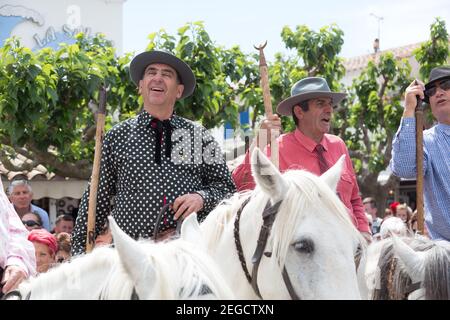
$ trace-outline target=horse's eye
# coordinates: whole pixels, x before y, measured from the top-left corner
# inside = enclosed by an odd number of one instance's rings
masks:
[[[296,250],[301,253],[312,253],[314,250],[314,242],[310,239],[302,239],[297,242],[294,245],[295,250]]]

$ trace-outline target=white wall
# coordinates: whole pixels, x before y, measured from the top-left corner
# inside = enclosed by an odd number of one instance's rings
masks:
[[[51,36],[51,27],[57,33],[69,32],[81,26],[83,30],[90,29],[91,35],[100,32],[105,34],[107,38],[113,41],[119,55],[122,53],[123,40],[123,3],[127,0],[0,0],[0,12],[8,11],[22,11],[39,18],[35,19],[28,19],[16,25],[11,31],[11,35],[19,36],[23,45],[33,49],[45,42],[49,35]],[[36,38],[40,39],[40,43]]]

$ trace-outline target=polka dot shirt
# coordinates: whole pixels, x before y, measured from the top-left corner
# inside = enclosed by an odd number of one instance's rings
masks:
[[[236,190],[218,144],[205,128],[195,122],[173,115],[170,120],[172,148],[170,158],[166,154],[166,132],[162,132],[162,141],[157,142],[156,133],[151,126],[152,116],[143,110],[137,117],[125,121],[113,127],[105,136],[102,151],[101,165],[97,199],[96,220],[96,233],[100,232],[109,214],[113,216],[121,229],[135,239],[151,237],[154,231],[156,218],[162,206],[167,203],[173,203],[177,197],[190,193],[198,193],[204,198],[204,209],[198,213],[199,222],[203,220],[208,213],[223,199]],[[72,254],[79,254],[85,251],[89,189],[89,184],[82,197],[72,241]],[[159,232],[176,227],[176,222],[173,218],[173,210],[164,216],[159,227]],[[161,143],[161,160],[158,164],[155,157],[156,143]]]

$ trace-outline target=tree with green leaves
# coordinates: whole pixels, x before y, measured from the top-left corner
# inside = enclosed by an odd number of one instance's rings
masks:
[[[287,57],[279,53],[275,55],[275,60],[270,66],[269,73],[271,93],[273,98],[274,106],[284,99],[290,96],[290,91],[293,84],[303,78],[313,76],[320,76],[326,79],[332,90],[338,91],[341,86],[339,82],[343,76],[345,71],[343,66],[342,59],[337,55],[340,53],[343,43],[343,31],[334,24],[322,27],[318,32],[312,30],[303,24],[296,27],[295,32],[286,25],[281,32],[281,37],[287,49],[293,50],[293,55]],[[296,128],[291,118],[283,117],[283,127],[285,131],[291,131]],[[257,108],[256,112],[262,115],[263,109]]]
[[[88,179],[91,173],[94,145],[95,127],[95,109],[98,99],[98,91],[102,82],[108,87],[106,131],[120,121],[136,115],[142,102],[138,95],[137,89],[129,77],[128,66],[132,54],[117,57],[110,42],[103,37],[86,38],[80,33],[74,45],[63,45],[57,50],[48,48],[35,52],[21,46],[17,39],[10,40],[0,51],[0,143],[0,160],[7,169],[15,171],[31,170],[39,164],[60,176]],[[178,39],[162,30],[149,36],[150,42],[146,50],[161,49],[172,52],[191,66],[197,79],[197,86],[193,96],[177,102],[175,112],[180,116],[199,121],[208,129],[230,122],[237,126],[239,111],[247,110],[250,96],[245,90],[257,83],[258,71],[257,62],[253,56],[247,56],[236,46],[230,49],[215,45],[200,21],[187,24],[178,30]],[[19,153],[27,160],[20,167],[13,161]]]
[[[369,61],[368,65],[354,81],[350,89],[351,93],[345,106],[335,119],[335,130],[344,140],[348,147],[357,173],[360,190],[363,195],[375,197],[380,205],[385,203],[388,196],[387,190],[398,181],[392,175],[386,185],[381,185],[378,181],[379,173],[387,168],[391,157],[392,140],[398,126],[402,113],[402,107],[401,103],[404,90],[412,80],[410,76],[411,68],[407,60],[398,60],[389,52],[375,57],[375,61]]]
[[[440,18],[436,18],[435,22],[430,26],[430,39],[421,44],[419,48],[414,51],[415,57],[420,66],[420,78],[423,80],[427,80],[430,73],[433,68],[446,63],[448,59],[450,51],[449,48],[449,36],[446,28],[445,21]]]
[[[425,84],[427,82],[431,69],[448,63],[450,53],[449,38],[445,23],[441,18],[437,18],[430,28],[430,40],[426,41],[418,48],[414,51],[415,57],[420,64],[419,77]],[[424,113],[425,126],[430,128],[434,120],[430,108],[425,108]]]
[[[360,189],[363,195],[376,197],[380,209],[386,202],[388,195],[388,190],[394,187],[399,181],[393,174],[383,186],[378,181],[379,173],[386,169],[391,159],[392,140],[397,129],[403,112],[402,101],[406,87],[413,81],[411,74],[411,68],[406,59],[402,60],[396,59],[390,52],[376,56],[353,82],[352,86],[349,88],[350,94],[345,107],[336,115],[334,132],[341,136],[346,142],[354,163]],[[427,79],[429,71],[435,66],[445,64],[449,53],[448,36],[443,20],[438,19],[431,27],[430,40],[423,43],[419,49],[415,51],[415,58],[420,64],[420,72],[423,79]]]
[[[114,111],[120,111],[123,115],[130,111],[130,105],[136,105],[135,89],[123,79],[128,78],[127,65],[129,61],[129,55],[117,59],[112,44],[101,35],[88,39],[79,33],[76,44],[69,45],[64,44],[57,50],[46,48],[36,52],[21,46],[19,40],[12,38],[0,49],[0,141],[2,145],[0,152],[0,160],[6,168],[17,171],[31,170],[40,163],[58,175],[85,179],[90,176],[94,142],[95,128],[94,114],[88,106],[95,107],[100,85],[104,83],[111,88],[108,99],[108,111],[107,128],[118,121],[120,117],[113,119]],[[12,161],[19,154],[27,159],[20,168]]]

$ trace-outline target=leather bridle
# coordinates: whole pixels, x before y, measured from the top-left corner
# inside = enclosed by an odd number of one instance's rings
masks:
[[[252,276],[248,271],[243,252],[239,231],[240,218],[243,210],[250,200],[249,196],[243,203],[237,212],[234,227],[234,235],[237,252],[243,270],[248,281],[259,298],[263,299],[260,292],[257,282],[258,272],[259,267],[263,254],[270,258],[272,254],[271,252],[264,252],[270,233],[272,227],[282,201],[279,201],[273,205],[271,205],[269,200],[262,214],[263,222],[259,235],[256,248],[252,258],[253,269],[252,270]],[[282,275],[287,289],[290,295],[293,300],[300,300],[300,299],[293,287],[286,269],[284,265]]]
[[[159,230],[162,218],[164,214],[170,210],[170,204],[165,204],[161,209],[157,217],[155,224],[154,230],[153,237],[152,237],[155,242],[159,240],[158,236],[159,234]],[[180,236],[181,230],[181,226],[183,221],[184,220],[180,217],[177,222],[177,226],[173,235],[173,238],[177,238]]]

